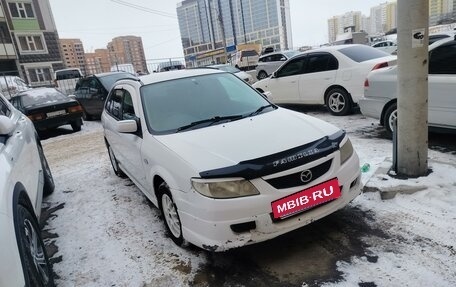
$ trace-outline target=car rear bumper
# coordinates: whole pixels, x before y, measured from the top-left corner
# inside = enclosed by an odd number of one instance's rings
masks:
[[[34,121],[35,128],[38,130],[42,130],[54,128],[64,125],[73,123],[79,121],[80,121],[82,125],[82,112],[78,113],[76,113],[68,114],[56,117],[44,119],[45,120]]]
[[[355,152],[352,157],[340,167],[339,161],[334,157],[331,167],[328,172],[307,186],[283,189],[275,189],[261,178],[250,181],[260,190],[260,195],[234,199],[216,200],[199,195],[196,191],[192,191],[193,196],[197,196],[198,200],[184,201],[176,200],[182,224],[182,230],[184,238],[193,244],[207,250],[214,251],[222,251],[267,240],[297,229],[326,216],[344,207],[351,201],[360,194],[360,174],[358,157]],[[273,219],[271,203],[275,201],[334,178],[338,179],[342,195],[337,199],[285,219]],[[297,168],[307,169],[307,166]],[[191,202],[198,202],[197,206]],[[187,210],[196,210],[191,213]]]
[[[377,119],[380,119],[382,111],[387,101],[385,99],[381,98],[369,98],[363,97],[359,100],[359,104],[361,112],[361,113],[365,116]]]

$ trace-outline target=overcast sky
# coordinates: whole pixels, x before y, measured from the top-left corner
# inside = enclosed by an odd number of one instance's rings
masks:
[[[65,38],[81,38],[87,53],[98,48],[106,48],[107,43],[116,36],[129,35],[134,35],[142,37],[147,60],[152,59],[175,57],[183,57],[179,28],[177,23],[176,6],[179,0],[120,0],[122,1],[138,5],[162,12],[163,16],[125,6],[110,0],[49,0],[60,37]],[[335,15],[339,15],[351,11],[360,11],[368,17],[371,8],[387,0],[376,0],[290,0],[291,19],[293,42],[294,47],[323,44],[328,40],[327,19]]]

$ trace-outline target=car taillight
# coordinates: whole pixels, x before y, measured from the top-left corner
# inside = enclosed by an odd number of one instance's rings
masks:
[[[386,62],[382,62],[384,63],[379,63],[375,65],[372,69],[373,70],[379,69],[381,68],[388,67],[388,63]]]
[[[369,82],[367,78],[366,78],[364,83],[364,87],[367,88],[369,87]]]
[[[39,114],[34,114],[28,115],[28,118],[32,121],[37,121],[45,119],[45,117],[46,117],[44,113],[37,113]]]
[[[82,108],[79,104],[78,106],[69,107],[68,109],[68,113],[72,113],[83,112]]]

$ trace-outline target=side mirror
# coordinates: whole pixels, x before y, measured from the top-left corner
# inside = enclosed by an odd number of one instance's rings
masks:
[[[14,122],[9,118],[5,116],[1,115],[0,118],[0,136],[7,136],[11,134],[15,129],[16,127]]]
[[[277,78],[277,73],[275,70],[272,74],[271,78]]]
[[[124,120],[116,122],[115,130],[120,133],[136,133],[138,129],[138,126],[136,121],[134,120]]]

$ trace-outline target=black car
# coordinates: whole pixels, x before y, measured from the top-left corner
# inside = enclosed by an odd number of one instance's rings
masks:
[[[137,79],[136,75],[126,72],[111,72],[107,73],[97,74],[82,78],[77,82],[74,94],[83,108],[83,113],[84,119],[89,120],[100,117],[103,110],[105,100],[108,94],[115,82],[121,79]]]
[[[81,106],[76,100],[66,96],[55,88],[37,88],[18,93],[10,100],[13,105],[30,119],[34,124],[36,129],[41,131],[43,130],[55,128],[69,123],[74,131],[80,131],[83,123],[82,120],[83,111]]]

